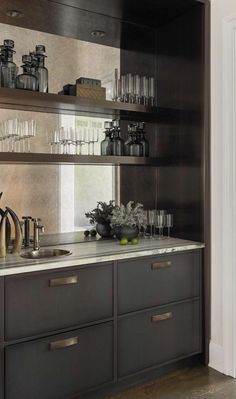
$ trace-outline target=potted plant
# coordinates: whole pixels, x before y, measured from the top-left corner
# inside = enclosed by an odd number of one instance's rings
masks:
[[[89,220],[91,224],[96,226],[96,229],[99,235],[103,238],[108,238],[113,236],[111,225],[111,221],[112,213],[115,208],[114,201],[110,200],[109,203],[103,202],[101,201],[97,202],[97,207],[91,211],[87,213],[85,213],[85,215]]]
[[[111,222],[112,227],[114,228],[114,232],[116,236],[119,240],[125,238],[130,241],[131,240],[138,237],[140,227],[146,226],[146,219],[142,204],[133,202],[135,201],[129,201],[126,206],[122,204],[115,207],[112,213]]]

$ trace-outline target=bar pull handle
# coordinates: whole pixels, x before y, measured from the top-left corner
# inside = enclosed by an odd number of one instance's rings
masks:
[[[69,285],[78,284],[79,280],[78,276],[73,276],[67,277],[57,278],[49,280],[49,286],[52,287],[56,287],[65,285]]]
[[[77,337],[72,337],[67,339],[56,341],[50,343],[49,346],[50,351],[57,350],[57,349],[61,349],[73,346],[78,344],[79,342],[79,338]]]
[[[157,315],[155,315],[151,316],[151,322],[153,322],[154,323],[163,321],[171,319],[173,316],[172,312],[168,312],[168,313]]]
[[[172,265],[172,261],[160,261],[162,262],[157,262],[152,264],[151,267],[152,270],[157,270],[171,267]]]

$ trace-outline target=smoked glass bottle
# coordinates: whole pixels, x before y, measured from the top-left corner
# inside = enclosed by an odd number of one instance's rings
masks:
[[[122,139],[120,137],[120,125],[119,120],[113,120],[112,124],[113,126],[113,131],[112,150],[112,155],[117,156],[122,156],[124,153],[124,143]]]
[[[139,122],[138,124],[138,128],[139,140],[143,147],[143,156],[145,157],[149,157],[149,143],[145,136],[145,123],[143,122]]]
[[[137,125],[135,125],[133,129],[134,131],[132,135],[132,140],[129,146],[130,152],[130,156],[138,157],[142,157],[143,155],[143,147],[140,141],[139,140],[139,134]]]
[[[32,57],[29,55],[23,55],[22,58],[23,66],[22,64],[23,73],[17,76],[16,81],[16,87],[19,89],[29,90],[34,91],[38,91],[38,80],[36,76],[32,73]]]
[[[2,54],[1,59],[2,57],[1,66],[1,75],[2,77],[1,82],[1,86],[4,87],[11,88],[15,88],[16,78],[18,69],[16,65],[13,61],[14,47],[14,41],[12,40],[4,40],[4,45],[2,46],[1,53]]]
[[[39,88],[39,92],[47,93],[48,91],[48,71],[46,67],[45,66],[45,60],[46,56],[45,54],[46,50],[44,45],[37,45],[34,53],[34,57],[36,60],[36,70],[35,74],[38,79]]]
[[[105,138],[101,143],[101,155],[107,156],[108,155],[112,155],[112,135],[113,127],[112,122],[106,122],[104,123],[105,133]]]
[[[132,141],[132,136],[133,132],[132,130],[134,125],[133,124],[129,124],[128,127],[128,137],[125,143],[124,144],[124,154],[127,156],[131,155],[130,154],[130,145]]]

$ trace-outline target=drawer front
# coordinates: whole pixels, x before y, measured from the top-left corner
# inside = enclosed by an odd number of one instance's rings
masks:
[[[148,257],[144,259],[138,259],[130,261],[123,261],[118,263],[118,310],[119,314],[127,313],[133,311],[161,305],[186,299],[200,296],[200,284],[201,256],[200,251],[179,254],[154,257]]]
[[[6,311],[5,324],[5,328],[6,340],[14,339],[52,331],[102,319],[108,318],[112,316],[112,264],[105,264],[101,265],[72,269],[68,271],[47,273],[43,273],[36,275],[6,277],[5,292],[6,300],[5,307]]]
[[[113,327],[111,322],[78,330],[65,334],[61,334],[30,342],[10,346],[6,348],[6,399],[64,399],[72,396],[78,393],[111,381],[113,380]]]
[[[144,369],[155,366],[195,353],[201,353],[201,332],[200,309],[200,302],[197,300],[175,305],[159,307],[155,310],[127,316],[120,317],[118,323],[118,369],[119,377],[125,376]]]

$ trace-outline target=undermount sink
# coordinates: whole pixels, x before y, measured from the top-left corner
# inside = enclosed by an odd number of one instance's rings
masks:
[[[58,257],[63,256],[67,256],[72,254],[71,252],[67,250],[55,249],[42,249],[38,250],[34,250],[23,253],[20,255],[22,258],[33,259],[40,259]]]

